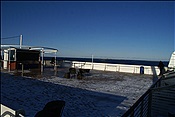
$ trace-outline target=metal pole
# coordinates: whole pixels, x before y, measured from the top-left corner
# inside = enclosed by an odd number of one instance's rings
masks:
[[[41,72],[43,72],[43,59],[44,53],[44,49],[42,47],[42,57],[41,68]]]
[[[9,62],[9,66],[8,64],[9,68],[9,73],[10,71],[10,54],[12,53],[10,53],[11,48],[9,48],[10,50],[8,50]]]
[[[55,71],[54,73],[55,77],[57,74],[57,64],[56,55],[56,51],[55,53],[55,57],[54,70]]]
[[[2,69],[2,59],[3,61],[2,55],[2,51],[1,49],[1,54],[0,65],[0,69]]]
[[[20,35],[20,48],[21,50],[22,42],[22,35]]]
[[[92,55],[92,70],[93,68],[93,53]]]
[[[22,62],[22,77],[24,72],[24,66]]]
[[[54,70],[56,71],[57,70],[57,66],[55,65],[57,64],[56,61],[57,63],[56,58],[56,51],[55,53],[55,59]]]

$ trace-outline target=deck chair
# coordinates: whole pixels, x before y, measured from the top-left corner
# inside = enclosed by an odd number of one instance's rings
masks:
[[[70,78],[74,77],[75,78],[77,73],[75,68],[69,68]]]
[[[35,117],[61,117],[62,115],[63,110],[65,105],[65,101],[61,100],[55,100],[57,101],[52,101],[47,103],[43,109],[43,110],[40,111],[36,113]]]

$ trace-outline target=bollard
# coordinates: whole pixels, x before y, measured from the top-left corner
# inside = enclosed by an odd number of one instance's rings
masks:
[[[142,65],[140,68],[140,74],[144,74],[144,67]]]

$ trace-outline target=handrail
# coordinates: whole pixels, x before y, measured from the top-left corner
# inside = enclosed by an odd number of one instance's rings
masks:
[[[175,87],[175,85],[170,85],[161,87],[151,88],[152,91],[164,89],[168,89],[174,87]]]
[[[170,88],[175,87],[175,84],[161,87],[161,85],[160,85],[162,81],[163,80],[167,80],[173,78],[175,78],[175,75],[169,78],[170,77],[166,78],[165,76],[164,74],[164,76],[157,80],[143,95],[134,103],[132,107],[130,107],[130,109],[123,114],[122,117],[149,117],[151,116],[151,112],[152,98],[152,93],[157,90],[165,89],[169,89]],[[169,75],[167,72],[166,76],[171,75],[171,72]],[[137,113],[140,112],[140,114],[136,115],[135,114]],[[142,113],[146,113],[145,116],[143,115],[142,114]],[[147,106],[144,108],[142,107]],[[144,102],[146,103],[143,103]]]
[[[151,90],[150,89],[148,90],[135,102],[133,106],[131,106],[129,110],[121,116],[124,117],[128,117],[130,115],[132,117],[136,117],[134,115],[136,111],[137,113],[140,112],[140,113],[139,117],[144,115],[141,114],[146,112],[143,111],[148,110],[146,113],[147,116],[151,115],[150,114],[149,109],[150,111],[150,106],[149,106],[151,102],[150,103],[151,99],[150,101],[151,97],[151,92],[150,94]],[[144,102],[143,104],[144,100],[146,102],[148,102],[148,104],[147,108],[143,108],[143,106]],[[140,108],[142,109],[139,110],[134,110],[139,107],[140,105],[141,107]],[[146,101],[145,97],[148,96],[147,101]]]
[[[74,62],[72,62],[74,66],[71,67],[83,67],[87,68],[90,67],[89,64],[90,66],[91,64],[91,69],[93,65],[93,69],[96,70],[112,71],[119,72],[134,73],[140,74],[140,69],[142,66],[145,68],[141,71],[144,71],[144,74],[148,74],[149,75],[154,74],[158,74],[159,70],[160,69],[156,66],[154,66],[154,72],[152,66],[137,65],[120,64],[116,64],[104,63],[93,63],[93,64],[90,62],[72,61]],[[84,64],[83,65],[83,66],[80,65]]]

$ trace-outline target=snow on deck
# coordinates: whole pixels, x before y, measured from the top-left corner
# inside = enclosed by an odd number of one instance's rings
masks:
[[[76,78],[69,79],[65,78],[61,78],[67,70],[63,69],[59,69],[56,76],[53,71],[48,69],[42,76],[43,77],[36,78],[16,76],[12,74],[4,73],[1,72],[1,103],[15,110],[24,109],[26,113],[26,117],[33,117],[38,111],[42,110],[45,104],[50,101],[54,100],[58,100],[60,99],[65,101],[66,103],[63,113],[62,117],[92,117],[90,116],[97,117],[120,117],[152,84],[152,76],[150,75],[131,74],[115,72],[96,71],[94,70],[87,74],[85,76],[82,80],[74,79]]]

